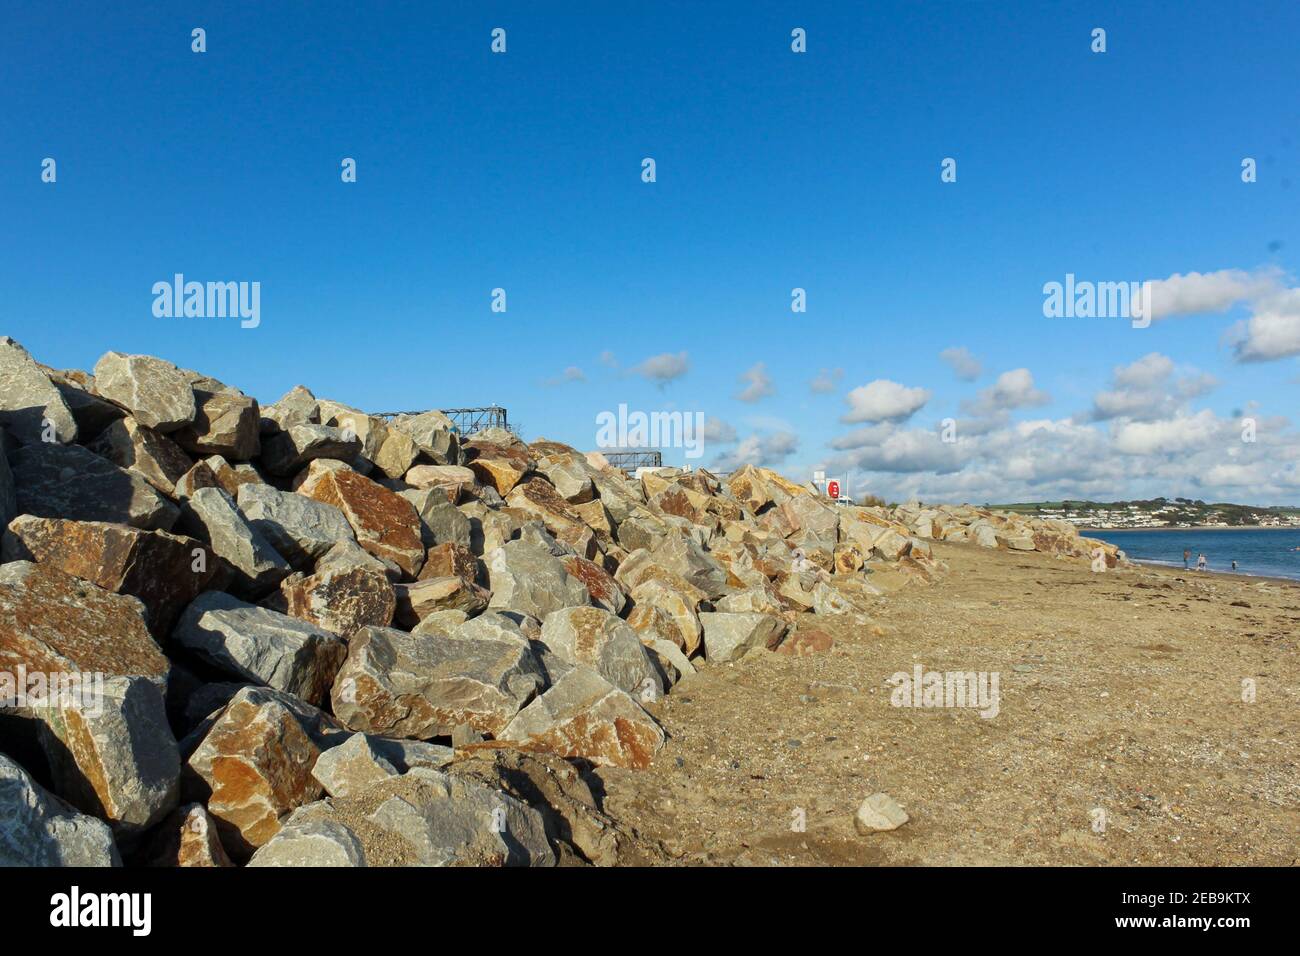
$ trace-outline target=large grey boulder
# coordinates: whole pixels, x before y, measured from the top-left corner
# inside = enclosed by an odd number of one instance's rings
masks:
[[[246,461],[258,456],[260,452],[260,411],[257,401],[234,390],[214,391],[205,390],[196,385],[193,389],[196,401],[196,415],[193,423],[175,432],[175,441],[182,447],[194,454],[203,455],[217,454],[237,461]]]
[[[629,551],[644,549],[655,551],[677,536],[674,532],[671,524],[663,517],[654,513],[643,507],[638,507],[625,518],[618,522],[617,537],[619,545]]]
[[[297,385],[275,402],[269,405],[262,406],[260,428],[263,435],[272,434],[298,424],[321,424],[320,403],[311,391],[304,386]]]
[[[373,784],[401,773],[380,751],[374,742],[375,738],[363,733],[355,733],[341,744],[322,753],[313,768],[312,775],[331,797],[345,797],[357,795]]]
[[[472,781],[448,776],[437,771],[420,769],[411,772],[408,785],[382,803],[369,817],[370,822],[404,841],[414,853],[420,866],[472,865],[519,866],[553,866],[557,860],[545,833],[545,823],[540,813],[515,798]]]
[[[390,427],[408,435],[415,443],[422,454],[436,464],[459,465],[460,453],[460,444],[454,429],[454,423],[440,411],[430,411],[414,416],[399,416],[390,422]]]
[[[590,474],[590,469],[581,457],[548,456],[539,460],[536,467],[539,472],[545,476],[554,487],[557,494],[566,501],[573,504],[579,504],[592,501],[596,493]]]
[[[725,592],[727,584],[727,569],[695,540],[684,536],[672,535],[663,544],[651,550],[656,564],[676,574],[705,593],[711,599],[719,598]]]
[[[23,768],[4,754],[0,754],[0,867],[53,867],[57,866],[106,867],[120,866],[121,862],[110,828],[102,821],[76,812],[42,789]]]
[[[644,695],[649,699],[655,699],[665,691],[663,680],[637,634],[626,622],[604,609],[593,607],[573,607],[556,611],[547,616],[543,623],[541,639],[546,646],[567,662],[590,666],[617,687],[636,696]]]
[[[80,446],[38,443],[15,450],[10,456],[19,513],[84,521],[116,522],[147,530],[171,531],[179,513],[178,509],[143,478]]]
[[[172,640],[228,674],[292,694],[313,705],[323,701],[346,654],[346,648],[341,638],[303,620],[250,604],[222,592],[209,591],[196,598],[183,613],[172,634]]]
[[[522,540],[511,540],[486,555],[485,562],[492,594],[489,607],[521,612],[544,620],[548,614],[566,607],[590,605],[590,593],[583,583],[570,575],[561,561],[544,547]]]
[[[455,726],[466,723],[481,732],[497,734],[545,685],[545,673],[529,648],[511,640],[429,638],[389,628],[367,627],[357,632],[349,642],[347,660],[338,673],[331,694],[334,715],[349,729],[388,736],[421,739],[449,735]]]
[[[779,509],[787,521],[797,529],[811,534],[822,548],[833,551],[834,547],[838,540],[840,514],[835,505],[830,504],[819,495],[806,494],[794,496],[780,505]]]
[[[64,443],[74,441],[78,436],[78,429],[72,412],[59,390],[44,371],[18,342],[7,336],[0,336],[0,427],[8,430],[18,441],[28,445],[41,443],[47,436]]]
[[[458,638],[495,640],[519,643],[524,646],[529,646],[530,639],[520,621],[529,620],[522,615],[489,610],[450,629],[448,633]]]
[[[347,462],[353,460],[361,450],[362,444],[355,434],[336,427],[313,424],[296,424],[269,436],[263,441],[261,459],[268,471],[277,476],[289,476],[310,462],[317,459],[333,459]]]
[[[251,524],[238,509],[229,493],[217,488],[198,488],[184,502],[182,526],[187,533],[209,544],[215,553],[227,561],[235,572],[235,590],[248,597],[258,598],[273,589],[292,572],[291,566],[258,529]]]
[[[180,447],[166,436],[139,424],[134,418],[127,416],[111,423],[86,447],[117,465],[141,476],[158,490],[169,497],[176,497],[176,483],[195,465]]]
[[[293,566],[300,569],[320,559],[340,541],[355,541],[355,535],[345,516],[338,508],[296,493],[280,491],[268,485],[248,483],[239,486],[238,507],[253,528],[257,531]]]
[[[33,708],[39,724],[39,736],[57,794],[78,809],[107,820],[121,837],[135,836],[157,823],[177,805],[181,764],[179,750],[168,723],[163,695],[157,684],[148,678],[117,676],[84,687],[80,693],[50,694],[47,706]]]
[[[100,396],[127,410],[140,424],[164,433],[174,431],[192,423],[196,416],[196,402],[189,378],[174,365],[152,356],[127,354],[110,351],[101,356],[94,369],[95,385]]]
[[[362,843],[351,829],[340,821],[321,814],[317,810],[318,804],[309,804],[295,810],[286,819],[278,832],[255,852],[247,865],[251,867],[363,867],[367,865]]]
[[[786,622],[775,615],[762,613],[706,612],[698,614],[703,630],[703,641],[705,657],[711,662],[737,660],[750,650],[757,648],[776,649],[788,629]]]
[[[440,488],[425,489],[409,489],[398,493],[410,502],[415,509],[421,524],[421,536],[426,549],[449,542],[469,548],[472,540],[472,528],[470,519],[448,500],[446,493]]]
[[[57,371],[44,369],[70,409],[77,426],[78,440],[83,441],[96,435],[115,420],[124,416],[125,412],[117,406],[93,393],[93,377],[79,370]]]
[[[503,741],[515,742],[566,757],[582,757],[596,764],[638,769],[647,767],[664,742],[664,732],[650,715],[626,692],[616,687],[589,666],[577,665],[558,679],[550,689],[521,711],[496,738]]]

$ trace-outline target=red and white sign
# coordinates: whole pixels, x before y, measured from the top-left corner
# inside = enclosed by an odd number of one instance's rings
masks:
[[[831,480],[827,482],[826,491],[828,497],[834,500],[839,498],[840,494],[840,486],[838,480]]]

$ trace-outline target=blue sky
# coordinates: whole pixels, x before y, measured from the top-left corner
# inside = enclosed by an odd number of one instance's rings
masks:
[[[592,448],[601,410],[698,410],[714,421],[704,463],[762,462],[803,479],[815,466],[853,475],[854,491],[971,500],[1168,494],[1274,503],[1300,503],[1296,409],[1300,319],[1296,288],[1300,186],[1300,95],[1294,46],[1300,15],[1296,3],[1259,3],[1243,14],[1213,2],[1096,4],[502,3],[321,4],[7,4],[0,33],[0,282],[8,333],[49,366],[89,368],[106,349],[156,354],[271,401],[296,383],[368,411],[503,403],[526,432]],[[1174,314],[1137,330],[1125,319],[1045,319],[1042,286],[1069,273],[1095,281],[1169,280]],[[261,282],[261,325],[247,330],[231,319],[156,319],[151,287],[179,272],[194,280]],[[981,374],[963,382],[940,355],[960,347],[976,358]],[[958,441],[943,446],[935,428],[954,417]],[[340,182],[342,158],[357,159],[357,183]],[[1257,442],[1240,441],[1242,416],[1258,421]],[[793,287],[807,289],[807,313],[790,312]],[[507,53],[490,52],[492,28],[507,30]],[[207,30],[207,53],[191,52],[192,28]],[[957,182],[940,182],[943,158],[957,159]],[[1257,160],[1257,182],[1241,182],[1242,158]],[[791,52],[793,28],[807,30],[807,53]],[[507,290],[508,312],[489,309],[495,287]],[[657,182],[641,182],[642,158],[655,158]],[[43,158],[57,160],[57,182],[41,182]],[[1106,53],[1091,52],[1093,28],[1106,29]],[[809,388],[826,369],[830,391]],[[685,367],[668,381],[649,372]]]

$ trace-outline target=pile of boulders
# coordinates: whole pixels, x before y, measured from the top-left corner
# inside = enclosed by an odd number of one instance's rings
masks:
[[[654,470],[631,479],[594,454],[497,430],[462,436],[440,411],[383,419],[295,388],[272,405],[155,357],[108,352],[90,373],[45,368],[12,339],[0,339],[0,668],[0,864],[306,865],[613,862],[628,835],[602,813],[587,781],[593,767],[645,768],[665,742],[654,702],[694,670],[754,654],[823,652],[830,639],[822,631],[801,640],[800,622],[831,614],[867,629],[878,596],[942,573],[925,538],[899,517],[843,507],[768,470],[746,466],[722,481],[705,471]]]
[[[1067,520],[1024,515],[1014,512],[993,510],[967,505],[923,505],[914,499],[902,505],[888,509],[869,509],[905,527],[910,534],[922,539],[956,542],[969,542],[985,548],[1019,551],[1036,551],[1066,558],[1086,558],[1093,561],[1099,555],[1109,569],[1126,562],[1123,553],[1114,544],[1081,536],[1077,527]]]

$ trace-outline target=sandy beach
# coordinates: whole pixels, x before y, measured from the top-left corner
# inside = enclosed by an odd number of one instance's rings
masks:
[[[1300,583],[1141,566],[1094,575],[1085,563],[941,542],[934,549],[951,571],[933,586],[909,588],[880,600],[875,618],[883,635],[862,627],[831,628],[836,644],[830,652],[797,659],[759,651],[736,663],[707,665],[656,706],[669,742],[647,771],[602,770],[607,810],[642,837],[627,861],[668,864],[1099,865],[1293,865],[1300,854],[1298,665]],[[927,670],[999,672],[1001,704],[996,718],[984,719],[975,710],[891,707],[890,675],[919,664]],[[912,818],[900,830],[863,837],[854,832],[853,811],[865,796],[879,790],[892,794]],[[1254,701],[1242,700],[1246,680],[1254,682]]]

